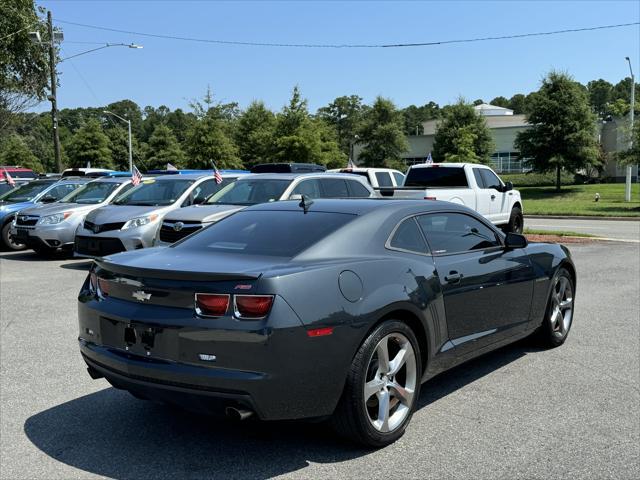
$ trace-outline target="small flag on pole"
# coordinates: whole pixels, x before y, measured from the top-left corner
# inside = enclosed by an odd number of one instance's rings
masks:
[[[10,186],[15,187],[16,184],[14,180],[6,169],[4,169],[4,175],[7,182]]]
[[[432,164],[433,162],[433,161],[432,157],[431,152],[429,152],[425,162],[427,164]]]
[[[177,168],[170,163],[167,163],[166,168],[167,171],[177,171]]]
[[[221,184],[223,182],[223,178],[221,174],[212,160],[211,163],[213,168],[213,172],[214,178],[217,184]]]
[[[347,166],[347,168],[351,169],[356,168],[356,165],[352,158],[349,158]]]
[[[142,180],[142,175],[135,165],[133,165],[132,173],[132,177],[131,181],[134,186],[136,186],[140,184]]]

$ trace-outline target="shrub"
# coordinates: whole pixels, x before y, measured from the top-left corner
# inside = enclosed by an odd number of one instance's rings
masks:
[[[515,187],[534,186],[554,186],[556,183],[556,172],[548,173],[543,173],[527,172],[529,173],[513,174],[501,174],[500,176],[504,182],[511,181]],[[574,184],[574,175],[567,172],[561,172],[561,185],[569,185]]]

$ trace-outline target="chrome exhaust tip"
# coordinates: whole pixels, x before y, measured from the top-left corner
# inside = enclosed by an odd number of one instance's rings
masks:
[[[227,417],[235,421],[242,421],[247,419],[251,417],[254,413],[253,411],[240,408],[230,407],[225,408],[225,413]]]

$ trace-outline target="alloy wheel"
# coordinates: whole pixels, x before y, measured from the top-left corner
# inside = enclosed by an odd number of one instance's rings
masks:
[[[412,409],[417,382],[416,356],[412,345],[406,336],[400,333],[390,333],[379,341],[369,362],[366,378],[363,390],[366,413],[370,423],[377,431],[385,433],[392,432],[401,426],[410,413]]]
[[[573,294],[571,284],[567,276],[559,275],[556,280],[551,295],[551,305],[549,319],[553,336],[561,339],[566,336],[571,326],[573,310]]]

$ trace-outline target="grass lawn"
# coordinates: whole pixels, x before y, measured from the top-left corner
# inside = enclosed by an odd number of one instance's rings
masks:
[[[617,216],[640,217],[640,189],[637,183],[632,184],[632,202],[624,202],[624,194],[625,186],[623,182],[614,184],[599,184],[563,186],[561,192],[556,192],[554,187],[514,187],[521,192],[523,200],[525,214],[554,215],[603,216]],[[595,203],[594,198],[596,193],[600,193],[600,200]]]
[[[590,234],[575,232],[571,231],[553,230],[546,230],[525,228],[523,233],[526,235],[535,235],[554,236],[558,236],[565,237],[563,236],[576,237],[583,237],[587,238],[594,237],[594,235]]]

